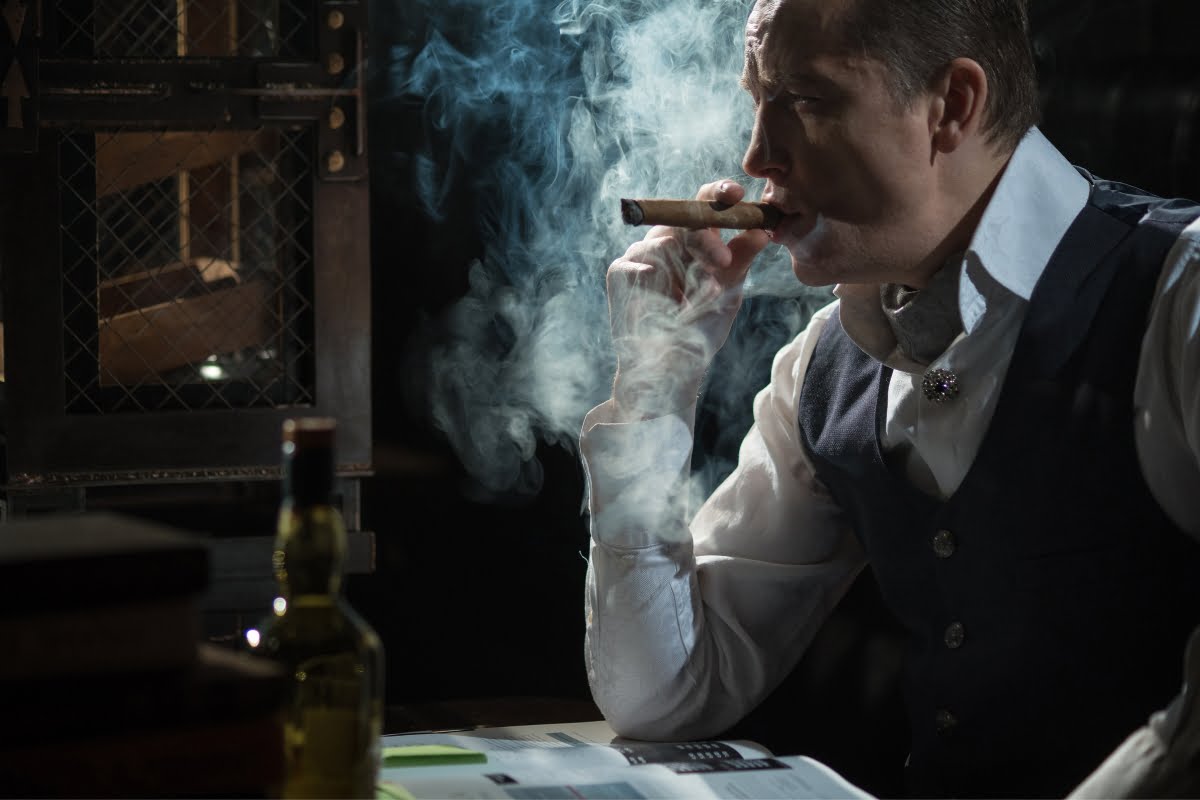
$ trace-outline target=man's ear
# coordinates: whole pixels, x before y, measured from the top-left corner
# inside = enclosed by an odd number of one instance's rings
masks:
[[[934,152],[952,153],[967,139],[979,134],[985,122],[985,107],[989,88],[986,74],[978,62],[968,58],[958,58],[949,63],[943,73],[930,89],[934,99],[930,106],[930,133]]]

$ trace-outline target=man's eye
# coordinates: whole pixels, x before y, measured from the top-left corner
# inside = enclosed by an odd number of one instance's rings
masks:
[[[786,104],[787,106],[797,110],[810,110],[822,101],[822,98],[815,96],[800,93],[777,90],[766,95],[767,102],[774,103],[778,102]]]

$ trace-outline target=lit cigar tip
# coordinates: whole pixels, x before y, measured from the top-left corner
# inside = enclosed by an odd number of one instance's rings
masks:
[[[643,210],[637,201],[629,199],[621,199],[621,211],[623,220],[626,224],[636,226],[641,225],[644,220],[644,214]]]

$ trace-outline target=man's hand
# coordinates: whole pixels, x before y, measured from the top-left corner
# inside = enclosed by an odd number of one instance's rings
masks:
[[[658,416],[687,407],[693,402],[711,360],[723,344],[742,301],[742,287],[752,261],[770,241],[763,230],[746,231],[725,244],[715,229],[692,231],[657,226],[609,267],[607,278],[610,320],[618,361],[613,396],[619,416],[631,419]],[[707,184],[697,193],[697,199],[733,204],[742,200],[745,189],[731,180]]]

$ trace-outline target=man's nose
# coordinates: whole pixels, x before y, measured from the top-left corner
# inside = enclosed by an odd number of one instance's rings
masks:
[[[749,145],[743,160],[743,169],[749,175],[756,178],[769,178],[778,180],[786,172],[787,164],[785,148],[777,137],[772,136],[772,128],[770,124],[768,103],[763,103],[756,111],[754,125]]]

